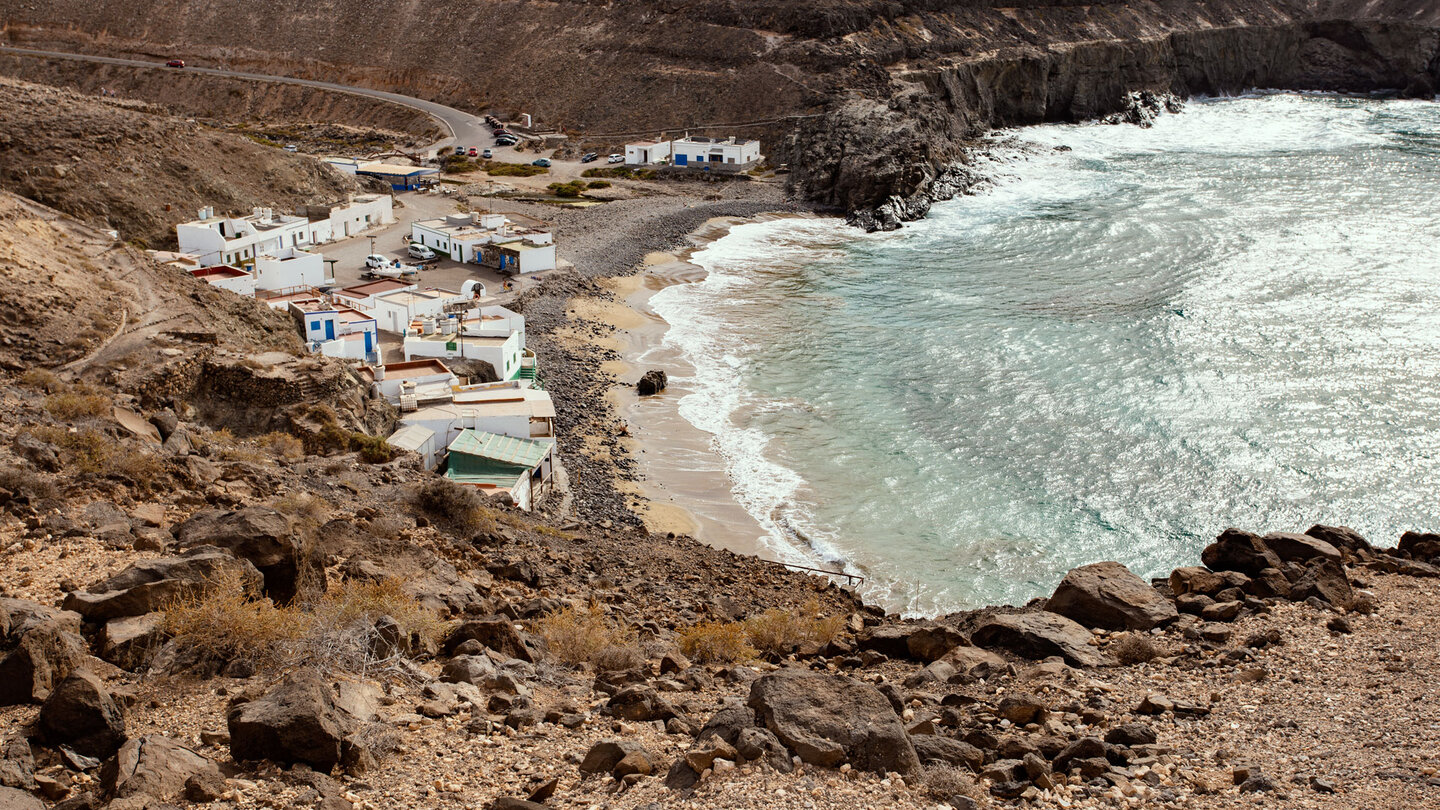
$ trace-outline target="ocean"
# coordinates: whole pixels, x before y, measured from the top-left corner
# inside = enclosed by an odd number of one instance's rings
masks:
[[[761,547],[784,562],[833,565],[864,576],[863,595],[894,610],[925,614],[1042,597],[1074,566],[1113,558],[1150,577],[1196,561],[1203,546],[1229,525],[1257,531],[1302,531],[1314,523],[1349,524],[1377,544],[1392,545],[1403,530],[1440,525],[1440,104],[1288,93],[1193,101],[1148,129],[1094,124],[1041,126],[996,134],[989,189],[934,207],[929,218],[889,234],[864,234],[833,219],[791,218],[741,225],[691,258],[708,272],[702,281],[661,289],[649,305],[670,324],[664,343],[693,366],[678,412],[709,437],[733,496],[759,522]]]

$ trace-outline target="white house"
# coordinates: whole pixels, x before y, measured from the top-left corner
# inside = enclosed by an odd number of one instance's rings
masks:
[[[364,311],[374,310],[376,300],[379,296],[399,291],[412,291],[418,289],[418,284],[394,279],[381,279],[374,281],[360,284],[334,291],[332,295],[336,302]]]
[[[393,448],[413,452],[419,455],[424,469],[433,470],[438,466],[443,448],[436,445],[436,433],[419,425],[403,426],[392,434],[386,441]]]
[[[411,241],[425,246],[458,262],[481,264],[514,273],[530,273],[556,269],[556,257],[553,233],[545,222],[516,215],[473,212],[412,223]]]
[[[508,382],[462,388],[450,402],[422,407],[413,412],[401,414],[401,425],[418,425],[434,432],[437,446],[448,446],[465,428],[519,438],[554,441],[555,410],[548,393],[517,382]]]
[[[258,290],[282,291],[322,286],[330,282],[326,277],[326,270],[323,254],[290,247],[286,247],[262,253],[254,257],[255,285]]]
[[[673,166],[732,172],[745,171],[759,164],[763,158],[758,140],[741,140],[733,136],[727,139],[714,139],[696,136],[688,136],[670,142]]]
[[[430,288],[402,290],[381,294],[374,297],[373,306],[369,311],[374,314],[382,330],[405,335],[410,331],[412,323],[420,322],[423,329],[425,323],[433,321],[429,326],[430,331],[437,331],[439,322],[451,311],[461,311],[474,299],[465,293]]]
[[[529,511],[550,492],[554,466],[554,443],[527,439],[467,429],[461,432],[448,447],[448,465],[446,477],[463,485],[474,487],[488,494],[507,493],[518,507]]]
[[[414,410],[417,405],[451,401],[460,382],[458,377],[443,363],[435,359],[420,360],[361,368],[361,378],[370,383],[375,393],[403,410]]]
[[[406,359],[426,357],[433,358],[459,358],[486,362],[492,366],[499,380],[514,380],[521,376],[523,353],[523,333],[513,332],[505,336],[481,336],[437,331],[431,334],[411,333],[406,336],[404,342],[404,354]]]
[[[373,317],[343,305],[335,305],[322,297],[290,302],[289,312],[296,321],[303,338],[312,349],[324,355],[348,359],[365,360],[378,351],[378,335],[376,322]]]
[[[631,166],[642,166],[662,162],[671,155],[671,145],[669,141],[640,141],[625,145],[625,164]]]
[[[241,296],[254,297],[256,288],[256,278],[249,273],[241,269],[225,265],[219,265],[190,270],[192,276],[218,288],[227,290]]]
[[[460,323],[458,331],[462,334],[483,337],[507,337],[512,334],[518,334],[520,348],[526,348],[524,316],[498,304],[484,303],[495,299],[491,298],[478,301],[481,305],[465,312],[460,317]]]
[[[350,199],[344,204],[303,206],[304,215],[278,215],[270,208],[254,208],[248,217],[216,216],[213,207],[200,208],[197,219],[175,226],[180,252],[196,254],[202,264],[244,264],[261,254],[277,252],[285,248],[304,248],[352,235],[366,228],[394,222],[393,198],[388,195],[362,195]]]

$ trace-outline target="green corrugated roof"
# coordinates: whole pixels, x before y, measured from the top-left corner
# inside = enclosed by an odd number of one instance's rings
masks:
[[[449,447],[453,468],[456,455],[469,456],[527,469],[534,468],[549,454],[551,443],[494,434],[465,428]]]

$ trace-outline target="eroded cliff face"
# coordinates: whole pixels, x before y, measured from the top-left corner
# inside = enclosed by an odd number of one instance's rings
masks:
[[[735,132],[764,139],[772,162],[789,164],[795,192],[820,204],[852,212],[868,225],[884,228],[925,213],[931,199],[965,187],[964,175],[952,169],[973,137],[994,126],[1084,119],[1116,111],[1131,90],[1207,95],[1260,87],[1362,91],[1388,89],[1432,95],[1440,73],[1440,4],[1427,0],[733,0],[697,5],[648,0],[619,3],[582,0],[434,0],[430,2],[358,3],[347,0],[259,0],[239,5],[209,0],[132,0],[117,2],[0,0],[0,38],[17,44],[183,58],[201,63],[333,80],[411,93],[478,110],[533,113],[539,120],[594,139],[618,139],[669,130]]]

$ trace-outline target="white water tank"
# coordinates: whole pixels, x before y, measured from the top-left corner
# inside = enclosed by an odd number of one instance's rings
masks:
[[[433,335],[436,331],[436,320],[432,317],[426,317],[421,320],[422,331],[422,335],[428,336]]]
[[[444,335],[454,335],[458,330],[458,320],[453,314],[445,319],[441,324],[441,333]]]

